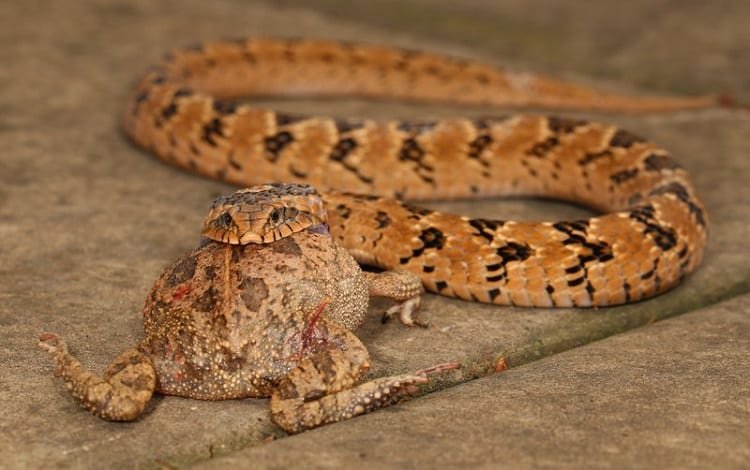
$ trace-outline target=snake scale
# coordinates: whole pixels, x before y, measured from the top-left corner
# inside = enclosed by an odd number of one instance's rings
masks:
[[[716,105],[715,98],[633,98],[528,74],[514,73],[482,63],[430,53],[334,41],[253,38],[210,43],[174,51],[144,74],[132,92],[124,117],[125,130],[135,142],[173,165],[241,186],[277,181],[309,183],[321,190],[328,215],[330,231],[361,263],[418,274],[429,291],[468,300],[522,306],[607,306],[640,300],[671,289],[700,263],[706,242],[707,215],[686,172],[664,148],[610,124],[527,114],[481,119],[448,119],[425,122],[359,120],[285,114],[234,101],[238,97],[268,95],[343,95],[495,106],[535,106],[639,112],[700,108]],[[420,208],[403,201],[497,196],[518,195],[550,197],[584,205],[603,213],[585,220],[550,222],[505,221],[463,217]]]

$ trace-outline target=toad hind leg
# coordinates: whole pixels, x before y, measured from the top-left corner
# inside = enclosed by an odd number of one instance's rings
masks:
[[[360,341],[352,334],[347,331],[342,335],[346,343],[339,349],[326,350],[304,358],[297,367],[287,374],[273,393],[270,402],[272,420],[288,433],[296,433],[326,424],[340,421],[391,405],[404,397],[412,395],[419,389],[414,385],[429,382],[428,375],[458,368],[458,363],[442,364],[410,374],[405,374],[380,378],[355,386],[355,382],[369,367],[369,355]]]
[[[384,297],[397,302],[385,312],[383,319],[385,322],[394,315],[398,315],[400,321],[407,326],[419,326],[424,327],[425,325],[413,319],[412,315],[419,308],[424,290],[420,279],[414,274],[401,271],[387,271],[378,273],[364,272],[368,285],[370,296]]]
[[[55,334],[46,333],[40,336],[39,347],[49,353],[57,364],[56,374],[62,377],[68,389],[80,404],[97,416],[110,421],[128,421],[136,419],[142,412],[153,393],[156,381],[154,368],[151,361],[146,355],[134,348],[119,355],[107,369],[102,377],[85,369],[83,365],[70,354],[64,341]]]

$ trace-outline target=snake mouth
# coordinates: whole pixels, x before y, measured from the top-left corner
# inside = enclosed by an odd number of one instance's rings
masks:
[[[235,232],[230,230],[223,230],[217,229],[213,227],[205,227],[202,232],[203,236],[215,241],[233,245],[237,245],[244,244]]]

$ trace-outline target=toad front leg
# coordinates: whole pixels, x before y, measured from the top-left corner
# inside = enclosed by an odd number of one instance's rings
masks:
[[[413,314],[419,307],[424,289],[420,279],[414,274],[401,271],[386,271],[381,273],[363,272],[368,285],[370,296],[383,297],[394,300],[396,304],[389,308],[384,315],[384,321],[397,314],[401,322],[408,326],[427,326],[411,318]]]
[[[142,412],[154,392],[156,380],[155,373],[151,360],[141,352],[134,348],[123,353],[115,359],[102,376],[90,372],[68,352],[66,343],[55,334],[45,333],[40,336],[39,347],[49,353],[58,365],[55,375],[63,377],[66,387],[82,406],[101,418],[112,421],[130,421],[136,419]]]
[[[296,433],[322,425],[343,420],[391,405],[406,396],[412,395],[419,389],[414,385],[429,382],[428,375],[458,368],[458,363],[442,364],[413,373],[379,378],[355,386],[357,379],[367,371],[370,365],[368,353],[363,344],[350,332],[342,329],[334,339],[329,336],[329,344],[339,343],[336,347],[316,353],[301,360],[299,364],[284,377],[270,399],[271,416],[274,422],[289,433]],[[329,330],[336,329],[335,325],[328,325]]]

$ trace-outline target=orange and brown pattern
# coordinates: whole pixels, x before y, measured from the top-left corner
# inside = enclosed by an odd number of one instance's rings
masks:
[[[718,105],[716,98],[636,98],[617,95],[529,74],[514,73],[476,62],[419,52],[340,42],[301,40],[250,39],[230,42],[218,42],[176,51],[142,76],[133,93],[124,117],[126,131],[138,143],[166,161],[201,174],[244,186],[282,181],[313,184],[321,191],[327,208],[331,233],[362,263],[414,272],[432,292],[476,301],[525,306],[603,306],[635,301],[669,290],[700,263],[706,241],[706,213],[687,174],[662,147],[628,132],[603,123],[521,114],[491,119],[450,119],[427,122],[344,120],[321,116],[294,116],[231,101],[242,96],[275,95],[351,95],[496,106],[520,105],[641,112],[699,108]],[[476,197],[499,195],[530,195],[551,197],[586,205],[604,214],[587,220],[536,223],[475,219],[417,208],[399,200]]]

